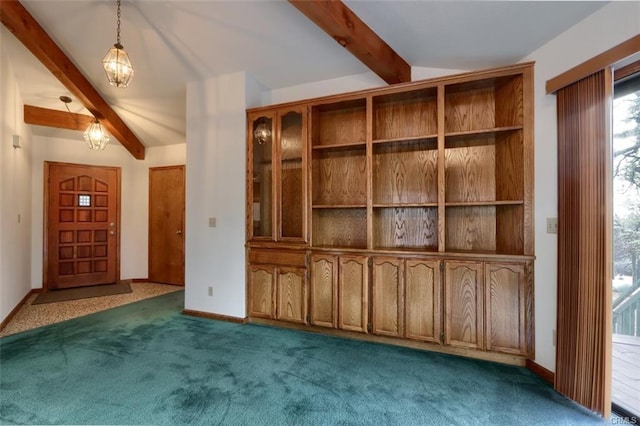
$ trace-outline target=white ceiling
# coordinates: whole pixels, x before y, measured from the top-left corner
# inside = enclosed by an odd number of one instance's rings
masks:
[[[186,82],[244,70],[269,90],[369,71],[366,67],[286,1],[212,1],[123,1],[121,40],[130,57],[136,74],[127,89],[109,87],[100,60],[115,42],[116,16],[115,1],[22,0],[22,3],[85,75],[146,146],[158,146],[185,142]],[[553,38],[603,6],[606,2],[584,1],[553,2],[503,1],[364,1],[346,0],[346,4],[412,66],[473,70],[515,63]],[[1,47],[9,53],[25,104],[65,110],[58,96],[71,94],[2,26]],[[78,137],[77,133],[33,126],[36,134],[61,137]],[[76,101],[70,105],[72,112],[89,113]]]

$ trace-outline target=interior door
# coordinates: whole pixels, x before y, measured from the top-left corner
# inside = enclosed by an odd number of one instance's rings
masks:
[[[119,272],[119,238],[120,168],[45,162],[45,222],[44,289],[56,289],[116,283]]]
[[[184,220],[185,202],[184,165],[149,168],[149,281],[179,285],[184,285],[185,258],[184,253]]]

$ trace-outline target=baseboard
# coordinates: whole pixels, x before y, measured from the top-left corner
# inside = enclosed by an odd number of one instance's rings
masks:
[[[538,364],[534,360],[526,359],[526,367],[535,374],[539,376],[546,381],[552,385],[554,385],[555,376],[553,372]]]
[[[149,282],[148,278],[134,278],[130,280],[132,281],[130,282],[135,283],[144,283]]]
[[[31,289],[16,306],[9,314],[0,324],[0,331],[4,330],[6,326],[13,318],[22,307],[33,294],[41,292],[43,289],[39,288],[37,289]]]
[[[185,315],[200,317],[204,318],[224,321],[229,322],[244,324],[248,322],[248,318],[243,318],[223,315],[219,314],[203,312],[201,311],[184,309],[182,312]]]

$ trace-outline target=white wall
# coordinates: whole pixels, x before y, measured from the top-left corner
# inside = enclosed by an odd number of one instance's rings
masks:
[[[555,95],[545,95],[545,85],[546,81],[640,33],[640,2],[612,2],[554,39],[524,59],[524,61],[536,60],[535,71],[535,234],[536,253],[535,274],[535,300],[536,362],[555,372],[555,349],[553,339],[553,332],[556,328],[557,252],[557,235],[546,234],[546,217],[557,217],[557,136]]]
[[[187,159],[186,268],[185,309],[242,318],[246,316],[245,295],[245,188],[246,150],[245,109],[259,100],[259,85],[242,72],[187,84]],[[209,226],[209,218],[215,218],[217,223],[215,228]],[[212,296],[208,295],[208,287],[212,288]]]
[[[30,289],[30,224],[29,220],[31,213],[31,163],[32,141],[30,129],[24,124],[22,102],[13,69],[0,40],[0,113],[1,119],[0,132],[0,321],[4,320]],[[20,135],[22,142],[22,148],[14,149],[12,145],[13,135]]]
[[[61,139],[38,136],[33,137],[32,179],[31,252],[31,288],[41,288],[43,275],[43,196],[44,192],[43,175],[45,161],[117,167],[121,167],[121,279],[140,278],[148,278],[148,167],[185,164],[186,158],[186,144],[171,145],[146,149],[145,160],[137,160],[123,147],[116,143],[110,143],[104,151],[93,151],[88,149],[79,131],[77,139]]]

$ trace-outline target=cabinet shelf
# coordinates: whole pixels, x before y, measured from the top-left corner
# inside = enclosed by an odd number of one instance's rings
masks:
[[[374,209],[379,208],[412,208],[433,207],[437,207],[439,203],[435,202],[431,202],[427,203],[374,203],[373,206]]]
[[[316,204],[312,205],[313,210],[314,209],[345,209],[362,208],[366,208],[366,204]]]
[[[461,131],[449,132],[445,133],[445,138],[452,140],[457,138],[461,138],[477,136],[492,135],[503,132],[510,132],[524,129],[522,125],[516,125],[514,126],[508,126],[491,128],[474,130]]]
[[[366,141],[357,141],[355,142],[350,142],[330,144],[319,145],[315,145],[311,148],[316,151],[320,151],[324,150],[328,151],[341,150],[346,150],[356,148],[360,148],[364,149],[366,146]]]
[[[483,201],[461,202],[446,202],[445,205],[447,207],[464,207],[485,206],[493,206],[516,205],[523,205],[525,201],[521,200],[503,200],[501,201]]]
[[[376,139],[372,141],[373,145],[378,145],[393,144],[415,142],[419,142],[430,143],[429,149],[437,149],[437,134],[427,134],[429,135],[424,135],[408,137],[404,137],[381,139]]]

